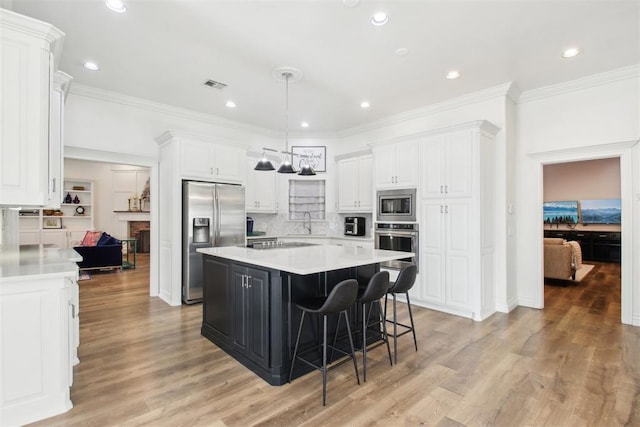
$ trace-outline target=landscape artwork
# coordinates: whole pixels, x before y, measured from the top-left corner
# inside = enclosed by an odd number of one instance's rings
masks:
[[[577,224],[579,219],[578,202],[576,201],[555,201],[551,202],[543,202],[543,222],[546,224]]]
[[[581,200],[581,215],[583,224],[621,224],[621,199],[599,199],[597,200]]]

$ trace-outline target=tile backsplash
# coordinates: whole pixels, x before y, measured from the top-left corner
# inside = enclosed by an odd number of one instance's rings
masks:
[[[270,236],[285,236],[289,234],[306,234],[307,230],[304,227],[304,222],[297,220],[289,220],[288,213],[274,214],[267,214],[254,213],[246,215],[254,219],[253,231],[264,231]],[[311,228],[314,235],[325,235],[333,237],[337,237],[344,236],[344,221],[346,216],[351,216],[351,214],[344,214],[328,213],[325,220],[313,220]],[[372,236],[372,214],[352,214],[355,216],[364,216],[366,220],[366,236]]]

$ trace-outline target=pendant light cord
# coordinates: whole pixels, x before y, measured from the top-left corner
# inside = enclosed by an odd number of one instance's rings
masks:
[[[288,92],[288,86],[289,78],[291,77],[291,73],[284,73],[286,89],[285,104],[285,149],[288,153],[289,150],[288,147],[288,122],[289,114],[288,109],[289,111]],[[291,164],[293,164],[293,155],[291,152]]]

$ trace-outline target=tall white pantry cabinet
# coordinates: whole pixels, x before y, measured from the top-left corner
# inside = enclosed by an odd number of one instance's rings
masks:
[[[478,321],[486,318],[495,311],[494,269],[494,193],[495,181],[494,177],[495,137],[499,129],[488,121],[476,121],[438,130],[427,134],[420,144],[421,185],[420,252],[420,267],[421,281],[416,297],[421,305],[442,311],[468,317]]]

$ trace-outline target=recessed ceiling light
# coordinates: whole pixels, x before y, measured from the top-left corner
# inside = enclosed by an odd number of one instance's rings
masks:
[[[226,107],[230,108],[234,108],[236,107],[236,103],[234,101],[228,100],[230,101],[227,101],[225,105],[226,105]]]
[[[309,123],[307,122],[302,122],[301,125],[301,127],[306,128],[310,127],[309,126]]]
[[[406,48],[398,48],[395,52],[396,55],[401,56],[406,56],[408,53],[408,49]]]
[[[457,71],[453,70],[449,72],[448,73],[446,76],[447,79],[458,79],[456,78],[460,77],[460,73]]]
[[[126,12],[127,8],[121,0],[106,0],[105,5],[111,10],[118,13],[122,13]]]
[[[580,49],[578,48],[570,48],[566,50],[565,50],[562,55],[563,58],[571,58],[576,56],[580,53]]]
[[[95,63],[90,61],[88,61],[83,64],[83,65],[85,68],[91,71],[97,71],[101,68]]]
[[[376,26],[380,26],[385,25],[388,21],[388,15],[384,12],[378,12],[373,15],[371,19],[371,23]]]
[[[370,107],[370,103],[367,101],[363,101],[364,102],[361,102],[360,106],[362,107],[360,108],[366,109]]]

